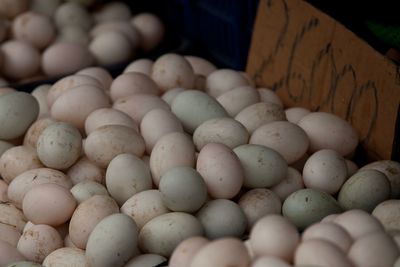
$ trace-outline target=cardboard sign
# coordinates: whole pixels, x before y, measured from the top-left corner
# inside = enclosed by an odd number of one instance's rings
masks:
[[[369,156],[375,159],[390,159],[395,138],[395,128],[400,99],[400,71],[396,66],[339,23],[302,0],[261,0],[254,29],[247,67],[247,71],[259,87],[266,87],[275,91],[282,99],[286,106],[300,106],[308,108],[314,111],[325,111],[334,113],[347,120],[355,127],[358,132],[361,142],[368,152]]]

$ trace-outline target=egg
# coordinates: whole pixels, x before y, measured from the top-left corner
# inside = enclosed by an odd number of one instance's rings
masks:
[[[0,179],[0,202],[8,202],[7,192],[8,188],[8,184],[3,181],[5,180]]]
[[[382,202],[376,206],[372,212],[372,215],[378,219],[387,231],[392,230],[400,230],[400,200],[396,199],[391,199],[383,202]]]
[[[43,264],[44,267],[63,267],[74,266],[89,267],[89,264],[85,256],[85,251],[82,250],[77,248],[72,248],[64,247],[56,250],[51,253],[44,259]]]
[[[100,67],[87,67],[77,72],[76,74],[80,75],[79,74],[92,77],[93,78],[94,78],[100,82],[102,88],[106,89],[104,90],[109,90],[111,84],[113,80],[113,78],[109,72],[109,71],[104,68]]]
[[[393,266],[393,265],[399,256],[399,250],[396,245],[392,238],[387,234],[383,232],[376,232],[361,237],[355,241],[350,250],[347,256],[354,262],[354,266],[359,267],[371,267],[375,266],[388,267]]]
[[[15,177],[24,172],[28,170],[43,167],[36,152],[33,148],[26,146],[17,146],[10,148],[1,155],[0,160],[0,174],[4,181],[9,184]]]
[[[334,267],[338,266],[349,267],[354,267],[353,263],[347,258],[345,253],[340,250],[337,246],[327,241],[318,239],[312,239],[301,243],[296,250],[295,255],[294,262],[296,266],[301,266],[305,265],[327,267]]]
[[[145,144],[143,138],[132,128],[120,125],[105,125],[98,128],[89,134],[84,145],[84,150],[87,157],[97,165],[103,168],[106,168],[113,158],[119,154],[130,153],[139,157],[142,156],[145,150]],[[113,143],[109,141],[113,139]]]
[[[280,199],[282,201],[283,201],[292,193],[296,191],[304,188],[304,184],[303,181],[302,176],[299,171],[291,167],[288,167],[286,179],[285,177],[281,182],[270,188]]]
[[[48,168],[39,168],[35,169],[29,170],[17,176],[13,180],[9,185],[8,190],[8,197],[10,201],[18,207],[22,207],[22,202],[25,195],[30,189],[37,185],[48,183],[54,183],[62,186],[68,189],[72,188],[72,183],[69,177],[60,171]]]
[[[13,144],[6,141],[0,140],[0,158],[1,156],[1,155],[9,149],[15,146]]]
[[[352,240],[356,240],[365,235],[376,232],[383,231],[383,227],[381,223],[376,218],[372,216],[368,213],[362,210],[353,209],[345,212],[337,216],[333,220],[333,222],[339,225],[345,229],[350,235],[354,239]]]
[[[248,224],[249,231],[257,221],[261,218],[268,214],[280,214],[282,205],[281,201],[277,195],[272,191],[268,189],[262,188],[256,188],[248,191],[241,196],[238,202],[243,211],[246,216]]]
[[[310,225],[321,220],[323,218],[330,214],[341,212],[342,210],[337,201],[332,196],[325,192],[313,189],[308,188],[306,189],[302,189],[295,192],[288,196],[284,202],[282,208],[282,214],[290,220],[294,224],[301,229],[305,229]]]
[[[13,92],[16,92],[16,90],[10,87],[1,87],[0,90],[0,96],[3,95]],[[1,65],[2,56],[0,56],[0,63]]]
[[[18,262],[16,261],[21,261],[25,260],[25,258],[17,249],[17,248],[2,240],[0,240],[0,264],[1,266],[5,266],[11,263]]]
[[[139,230],[148,222],[152,219],[160,215],[168,213],[169,209],[165,205],[162,199],[161,191],[153,189],[154,190],[146,190],[138,193],[134,195],[125,202],[121,207],[121,212],[133,218],[137,225]]]
[[[246,128],[239,122],[231,118],[223,117],[219,118],[210,119],[204,122],[197,127],[193,134],[193,140],[195,144],[198,151],[200,151],[203,147],[209,143],[221,143],[227,146],[232,149],[241,145],[247,144],[249,138],[249,134]]]
[[[1,17],[3,18],[0,18],[0,42],[2,42],[8,37],[9,21],[5,18]],[[6,85],[5,81],[1,83],[2,86]],[[0,56],[1,58],[2,61],[2,56]]]
[[[355,130],[348,122],[333,114],[322,112],[313,112],[303,117],[297,124],[308,134],[310,141],[310,152],[314,152],[323,149],[332,149],[338,151],[343,156],[348,155],[354,151],[358,143],[358,137]]]
[[[137,48],[140,44],[142,35],[141,37],[140,33],[137,28],[132,26],[128,21],[108,21],[97,24],[91,29],[90,34],[91,37],[94,38],[100,34],[107,32],[118,32],[125,36],[129,41],[131,44],[133,50]]]
[[[292,267],[288,263],[278,258],[269,256],[265,256],[258,258],[252,263],[251,267]]]
[[[90,15],[86,9],[81,5],[77,3],[73,2],[67,2],[60,5],[57,9],[54,14],[54,20],[57,28],[61,28],[68,25],[71,26],[76,26],[80,27],[85,30],[89,30],[92,25],[92,19]]]
[[[200,57],[190,55],[186,55],[185,58],[190,64],[192,66],[194,73],[206,77],[213,72],[217,70],[216,66],[212,63],[205,59]]]
[[[0,240],[8,243],[14,247],[16,247],[19,239],[20,239],[21,235],[21,234],[17,229],[15,226],[10,225],[2,223],[0,223]]]
[[[112,214],[101,220],[95,227],[91,233],[88,240],[85,253],[87,260],[89,266],[101,267],[114,266],[123,266],[131,258],[139,253],[137,248],[138,236],[138,230],[134,221],[128,216],[124,214]]]
[[[119,212],[119,208],[115,200],[110,197],[106,195],[95,195],[79,204],[72,215],[69,225],[69,235],[71,240],[78,248],[85,249],[90,235],[93,230],[98,223],[104,218],[108,216]]]
[[[58,42],[49,46],[43,51],[42,56],[41,63],[44,74],[51,77],[60,76],[70,74],[82,69],[88,67],[92,65],[94,60],[88,48],[84,45],[78,43],[64,42]]]
[[[301,128],[296,125],[286,121],[274,121],[261,126],[254,131],[250,137],[249,144],[254,144],[263,145],[272,149],[273,149],[279,153],[284,157],[288,164],[292,164],[300,159],[307,151],[309,144],[308,136]]]
[[[63,245],[63,241],[60,236],[58,232],[53,227],[43,224],[37,224],[39,225],[34,225],[25,231],[23,233],[18,243],[17,248],[26,259],[36,262],[40,263],[52,252],[57,249],[61,248]]]
[[[111,196],[116,200],[119,205],[121,205],[133,195],[142,191],[152,189],[152,180],[149,167],[139,158],[137,156],[129,154],[119,154],[112,159],[107,168],[105,181],[107,189]]]
[[[160,93],[160,90],[152,79],[146,75],[141,73],[135,72],[130,72],[119,75],[115,78],[111,85],[110,90],[110,95],[113,102],[121,98],[132,95],[137,93],[157,95]]]
[[[23,228],[24,228],[27,221],[27,220],[21,210],[17,208],[13,205],[9,203],[0,203],[0,223],[8,225],[14,227],[20,232],[22,232]]]
[[[183,128],[181,123],[177,117],[174,114],[167,110],[161,109],[153,109],[145,114],[140,124],[140,132],[144,139],[146,144],[146,153],[150,154],[155,145],[160,138],[165,135],[174,132],[183,132]]]
[[[79,183],[73,186],[70,191],[73,196],[77,202],[79,204],[86,200],[95,195],[108,195],[108,192],[106,188],[101,184],[93,181],[88,180]]]
[[[101,168],[96,165],[86,157],[81,157],[77,162],[68,169],[66,173],[74,185],[79,184],[77,183],[88,181],[92,181],[98,183],[102,183],[104,179],[105,175],[105,170]]]
[[[261,145],[254,145],[250,144],[248,145],[243,145],[236,147],[233,151],[239,158],[244,170],[244,186],[250,188],[271,187],[281,182],[287,176],[287,164],[284,158],[277,152],[271,149]]]
[[[5,140],[9,140],[14,139],[20,137],[27,131],[29,127],[36,119],[38,115],[39,111],[39,106],[37,100],[29,94],[22,92],[15,92],[0,96],[0,123],[2,126],[0,130],[0,139]]]
[[[29,1],[27,0],[3,0],[1,1],[0,2],[0,15],[4,16],[9,19],[12,19],[19,14],[25,11],[29,8]]]
[[[209,243],[209,242],[206,238],[198,236],[194,236],[196,237],[191,237],[181,242],[175,249],[170,258],[169,263],[169,267],[185,267],[190,266],[190,264],[193,258],[199,250]]]
[[[160,178],[159,189],[161,193],[163,201],[166,207],[172,211],[178,211],[191,213],[197,211],[205,202],[207,198],[207,187],[201,175],[195,170],[193,168],[184,166],[185,167],[177,167],[170,169]]]
[[[141,49],[145,51],[149,51],[157,47],[163,39],[165,32],[164,26],[161,20],[156,16],[150,13],[140,13],[132,18],[131,21],[132,25],[139,31],[141,37],[141,41],[140,45]]]
[[[94,18],[96,22],[112,21],[116,21],[120,20],[125,21],[129,20],[132,17],[131,12],[129,7],[126,3],[115,1],[104,4],[94,15]]]
[[[157,59],[154,63],[152,69],[151,77],[156,83],[162,91],[166,91],[177,87],[181,87],[189,89],[193,89],[195,84],[195,77],[193,69],[188,61],[183,57],[177,54],[169,53],[170,54],[165,54]]]
[[[249,266],[250,262],[250,258],[247,252],[246,248],[241,240],[234,238],[224,238],[211,242],[200,249],[200,250],[194,257],[189,267],[217,266],[230,266],[245,267]]]
[[[22,205],[24,214],[26,218],[35,224],[45,224],[53,226],[58,226],[66,222],[71,218],[76,206],[76,202],[73,196],[68,189],[65,188],[56,184],[42,184],[34,187],[25,194]]]
[[[38,138],[37,145],[37,151],[39,159],[48,167],[56,169],[66,169],[73,165],[77,161],[81,154],[82,144],[82,137],[78,130],[70,124],[66,123],[55,122],[46,127]]]
[[[166,135],[160,138],[155,145],[150,156],[150,168],[154,184],[158,186],[161,178],[166,172],[174,167],[185,166],[190,167],[194,167],[195,163],[195,150],[194,145],[191,139],[186,134],[178,132],[174,132]]]
[[[173,101],[177,95],[186,90],[183,88],[174,88],[172,89],[167,91],[163,93],[163,94],[161,98],[170,106],[171,106]]]
[[[52,17],[58,7],[61,3],[61,0],[32,0],[31,2],[30,9],[34,12],[38,13],[39,14],[45,15],[49,17]]]
[[[353,161],[346,159],[345,160],[347,168],[348,177],[349,177],[355,174],[359,169],[357,165]]]
[[[144,74],[150,77],[153,65],[153,61],[152,60],[143,58],[144,59],[137,59],[133,61],[125,67],[123,73],[135,72]]]
[[[222,144],[213,143],[209,143],[202,148],[197,158],[196,170],[200,173],[204,180],[207,187],[207,190],[210,196],[214,198],[224,198],[228,199],[232,198],[238,194],[242,186],[244,178],[244,172],[239,159],[233,151],[228,147]]]
[[[168,261],[167,260],[166,258],[160,255],[154,254],[149,254],[151,253],[147,254],[142,254],[138,256],[134,257],[125,264],[124,267],[150,267],[157,266]]]
[[[249,85],[247,79],[238,72],[233,70],[227,69],[220,69],[213,72],[207,76],[206,83],[206,92],[211,96],[215,98],[230,90],[241,86],[245,86]]]
[[[78,26],[72,25],[65,25],[67,26],[62,26],[62,28],[58,29],[58,34],[54,42],[69,43],[75,43],[86,46],[89,44],[90,40],[89,35],[85,30]]]
[[[133,119],[123,112],[112,108],[101,108],[95,110],[89,114],[85,121],[85,131],[87,135],[88,135],[95,130],[100,127],[106,125],[122,125],[133,129],[138,131],[138,125]]]
[[[353,241],[349,233],[342,227],[332,222],[321,222],[312,225],[303,232],[302,237],[303,242],[308,240],[315,239],[320,239],[328,241],[340,248],[346,255],[352,244]]]
[[[142,252],[149,253],[154,253],[165,257],[169,257],[178,244],[189,237],[203,235],[203,228],[200,222],[193,216],[189,214],[180,212],[171,212],[156,217],[145,224],[139,233],[139,247]]]
[[[204,122],[210,119],[224,117],[229,117],[225,110],[215,99],[203,92],[195,90],[186,90],[175,97],[171,105],[171,109],[174,114],[180,119],[183,125],[184,129],[190,133],[193,133],[196,128]]]
[[[38,49],[41,50],[48,46],[53,40],[55,36],[55,28],[51,20],[46,16],[38,14],[34,12],[26,12],[19,15],[13,20],[12,27],[12,31],[13,37],[17,40],[28,42]]]
[[[205,232],[205,236],[210,239],[215,239],[219,238],[232,236],[237,237],[241,237],[244,233],[246,229],[247,225],[247,221],[246,216],[240,206],[234,202],[230,200],[224,199],[215,199],[207,202],[198,212],[196,216],[203,226]]]
[[[262,102],[271,103],[276,104],[283,107],[283,104],[281,100],[275,92],[270,89],[266,88],[257,88],[258,93],[259,93],[261,103]]]
[[[38,118],[43,118],[49,116],[49,112],[50,110],[47,101],[47,94],[51,86],[52,85],[46,84],[45,84],[37,86],[32,92],[31,95],[35,97],[38,102],[39,106],[39,113]]]
[[[292,123],[296,124],[305,116],[311,113],[311,111],[305,108],[299,107],[293,107],[285,110],[285,113],[288,121]]]
[[[390,187],[390,183],[386,176],[382,173],[378,171],[371,169],[359,171],[348,179],[343,185],[339,191],[338,200],[340,204],[343,208],[347,210],[352,209],[362,209],[368,212],[372,212],[376,205],[390,198],[391,191]]]
[[[260,96],[257,90],[250,86],[241,86],[228,91],[222,94],[216,98],[218,102],[222,105],[230,116],[234,117],[242,110],[247,107],[256,103],[260,102]]]
[[[278,105],[271,103],[261,102],[249,106],[240,111],[235,117],[235,119],[242,123],[246,128],[249,132],[251,134],[258,128],[263,125],[275,121],[283,121],[286,119],[284,111],[282,107]]]

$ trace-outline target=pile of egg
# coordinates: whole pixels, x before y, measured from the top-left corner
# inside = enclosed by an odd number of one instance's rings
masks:
[[[30,94],[14,91],[9,88],[0,90],[0,266],[36,266],[151,267],[155,266],[186,267],[218,266],[261,267],[313,266],[318,267],[385,267],[400,266],[400,169],[400,163],[387,160],[378,161],[359,168],[351,159],[359,141],[355,129],[347,122],[333,114],[311,111],[299,107],[285,108],[277,95],[267,88],[256,88],[246,74],[231,69],[219,69],[200,57],[165,54],[154,61],[143,59],[135,60],[114,80],[105,69],[98,67],[86,68],[51,85],[41,85]]]

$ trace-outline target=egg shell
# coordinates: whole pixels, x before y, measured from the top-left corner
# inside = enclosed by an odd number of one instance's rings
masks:
[[[248,230],[250,230],[257,221],[266,215],[271,214],[280,214],[282,205],[281,201],[277,195],[272,191],[268,189],[264,188],[256,188],[248,191],[241,196],[238,203],[241,208],[246,216],[248,224]]]
[[[78,247],[74,244],[73,243],[70,238],[69,233],[64,239],[64,246],[67,247],[72,248],[76,248]]]
[[[391,199],[383,202],[382,202],[375,207],[372,213],[372,215],[378,219],[387,231],[394,230],[400,230],[400,200],[396,199]]]
[[[87,85],[96,87],[101,88],[103,88],[100,82],[94,78],[86,75],[80,74],[76,74],[74,75],[70,75],[60,79],[51,86],[47,95],[47,100],[49,107],[51,107],[58,97],[65,93],[67,91],[73,88],[80,86]]]
[[[17,176],[13,180],[9,185],[7,194],[9,199],[12,203],[18,207],[22,207],[22,202],[25,195],[30,189],[37,185],[48,183],[54,183],[69,189],[72,187],[72,183],[69,177],[60,171],[48,168],[40,168],[36,169],[29,170]]]
[[[171,106],[173,101],[178,94],[186,90],[187,89],[181,88],[173,88],[163,93],[162,97],[161,97],[167,104]]]
[[[302,189],[295,192],[288,196],[284,202],[282,208],[282,214],[290,220],[294,224],[301,229],[305,229],[310,225],[321,220],[323,218],[330,214],[341,212],[342,210],[337,201],[332,196],[325,192],[313,189],[308,188],[306,189]]]
[[[0,158],[0,174],[4,181],[9,184],[12,180],[20,174],[28,170],[43,167],[43,166],[37,154],[35,149],[27,146],[16,146],[9,149],[2,154]]]
[[[240,111],[249,106],[256,103],[260,102],[260,96],[257,90],[250,86],[241,86],[228,91],[224,93],[216,98],[219,103],[223,106],[229,115],[233,117],[237,115]]]
[[[146,59],[142,58],[144,59],[139,59],[135,60],[128,65],[124,70],[123,73],[135,72],[142,73],[150,77],[153,64],[153,61],[149,59]]]
[[[280,199],[282,201],[283,201],[292,193],[296,191],[304,188],[304,184],[303,181],[302,176],[299,171],[291,167],[288,167],[287,174],[286,178],[283,180],[278,184],[270,188]]]
[[[381,232],[375,232],[361,237],[355,241],[348,253],[348,257],[354,262],[354,266],[359,267],[371,267],[375,266],[388,267],[393,266],[393,265],[399,256],[399,250],[394,241],[387,233]]]
[[[203,58],[195,56],[190,55],[186,55],[185,58],[190,64],[192,67],[195,74],[198,74],[203,76],[206,77],[213,72],[217,70],[216,66],[214,64],[207,60]]]
[[[161,20],[155,15],[150,13],[141,13],[131,18],[131,24],[139,31],[141,39],[140,45],[141,49],[145,51],[149,51],[155,48],[159,45],[163,38],[165,33],[165,29],[163,24]]]
[[[158,190],[152,189],[154,190],[146,190],[138,193],[134,195],[124,203],[121,207],[121,212],[128,215],[133,218],[137,225],[139,230],[149,221],[154,218],[158,216],[169,212],[169,209],[165,205],[162,199],[161,192]]]
[[[75,43],[86,46],[89,44],[90,40],[89,35],[85,30],[78,26],[70,25],[65,25],[67,26],[62,26],[62,28],[58,29],[58,34],[54,42],[69,43]]]
[[[51,108],[51,115],[54,119],[69,123],[78,128],[79,129],[84,129],[85,125],[85,121],[89,114],[95,110],[101,108],[106,108],[110,106],[108,98],[102,90],[97,87],[88,85],[82,85],[68,90],[63,94],[57,98]]]
[[[76,202],[69,190],[59,185],[50,183],[48,184],[37,185],[27,192],[23,200],[23,210],[25,217],[35,224],[45,224],[53,226],[58,226],[66,222],[71,218],[76,206]]]
[[[113,78],[109,72],[109,71],[104,68],[100,67],[87,67],[77,72],[76,74],[80,74],[94,78],[99,81],[102,86],[105,90],[109,90],[111,84],[113,80]]]
[[[156,217],[145,224],[139,233],[139,247],[142,252],[158,254],[167,257],[169,257],[178,244],[189,237],[203,235],[203,228],[200,222],[193,216],[189,214],[180,212],[171,212]]]
[[[106,195],[95,195],[83,202],[78,205],[73,214],[70,221],[69,228],[69,235],[71,240],[78,248],[85,249],[90,234],[98,223],[104,218],[112,214],[119,212],[119,208],[116,202],[110,197]]]
[[[308,134],[310,141],[310,152],[314,152],[323,149],[332,149],[338,151],[343,156],[351,154],[355,149],[358,143],[358,137],[355,130],[348,122],[333,114],[322,112],[313,112],[303,117],[297,124]]]
[[[93,181],[87,180],[74,185],[71,189],[71,193],[77,202],[79,204],[86,200],[95,195],[108,195],[108,192],[106,188],[101,184]]]
[[[150,77],[145,74],[140,73],[136,72],[127,72],[129,73],[124,73],[116,77],[112,83],[110,89],[110,94],[112,101],[116,101],[118,99],[138,93],[143,94],[147,94],[158,95],[160,94],[160,90],[155,83]]]
[[[151,253],[147,254],[144,254],[134,257],[125,264],[124,267],[150,267],[157,266],[168,261],[167,260],[166,258],[160,255],[154,254],[149,254]]]
[[[353,242],[353,241],[349,233],[342,227],[332,222],[321,222],[312,225],[303,232],[302,237],[303,242],[308,240],[315,239],[321,239],[330,242],[340,248],[346,255],[349,250]]]
[[[14,227],[21,233],[27,221],[27,220],[21,210],[9,203],[0,203],[0,223],[12,226]]]
[[[19,15],[13,20],[12,25],[12,33],[14,38],[18,40],[24,41],[29,43],[40,50],[48,46],[52,42],[54,38],[56,33],[55,28],[51,20],[46,16],[38,14],[34,12],[29,11],[23,13]]]
[[[271,187],[281,182],[287,176],[287,164],[284,158],[277,152],[271,149],[261,145],[254,145],[251,144],[247,145],[242,145],[237,147],[233,150],[240,160],[241,163],[244,170],[244,186],[251,188]]]
[[[210,96],[203,92],[195,90],[186,90],[175,97],[171,105],[171,109],[174,114],[180,119],[186,131],[193,133],[196,128],[204,122],[210,119],[224,117],[228,117],[228,115],[223,107],[214,99]]]
[[[361,168],[360,170],[369,169],[374,169],[379,171],[385,174],[389,181],[391,185],[391,198],[398,198],[400,195],[400,163],[395,161],[387,160],[380,160],[382,161],[377,161],[366,165]]]
[[[390,183],[386,176],[382,172],[371,169],[359,171],[348,179],[341,188],[338,196],[338,200],[340,204],[343,208],[347,210],[352,209],[362,209],[368,212],[372,212],[373,209],[380,203],[390,198],[391,191],[390,187]]]
[[[200,249],[200,250],[194,257],[189,267],[214,266],[231,266],[244,267],[249,266],[251,260],[247,252],[246,248],[241,240],[234,238],[224,238],[211,242]],[[224,255],[231,255],[228,257]]]
[[[8,265],[4,267],[42,267],[43,265],[29,261],[19,261],[11,263]]]
[[[113,21],[120,20],[124,21],[128,21],[132,16],[129,6],[125,3],[116,1],[114,2],[105,3],[99,10],[98,9],[94,15],[95,22]]]
[[[246,229],[247,225],[247,221],[246,216],[240,206],[234,202],[229,200],[223,199],[215,199],[207,202],[198,212],[196,216],[203,226],[205,232],[205,236],[210,239],[215,239],[219,238],[232,236],[240,238],[244,233]]]
[[[50,110],[50,109],[47,102],[47,94],[51,86],[52,85],[47,84],[43,84],[36,87],[31,93],[31,95],[35,97],[38,102],[39,106],[39,113],[38,118],[44,118],[49,116]]]
[[[126,37],[132,45],[132,49],[136,49],[139,45],[141,41],[141,37],[139,32],[137,28],[132,26],[129,21],[107,21],[95,25],[90,31],[90,35],[93,39],[94,38],[99,35],[106,32],[116,32],[120,33]]]
[[[168,104],[158,97],[154,95],[146,94],[136,94],[118,99],[112,107],[123,112],[130,116],[137,124],[140,124],[142,119],[146,113],[154,109],[159,109],[170,110]]]
[[[324,149],[316,152],[308,158],[304,166],[303,171],[303,180],[306,187],[321,190],[326,192],[330,194],[334,194],[338,192],[345,181],[346,181],[348,174],[347,166],[345,160],[339,153],[334,150],[328,149]]]
[[[254,144],[263,145],[272,149],[273,149],[279,153],[284,157],[288,164],[291,164],[299,160],[307,151],[309,144],[309,140],[307,134],[298,126],[292,123],[285,121],[274,121],[261,126],[254,131],[250,137],[249,144]]]
[[[8,243],[14,247],[16,247],[19,239],[21,237],[21,233],[19,232],[15,226],[2,223],[0,223],[0,240]]]
[[[283,104],[281,100],[278,96],[273,90],[266,88],[257,88],[260,98],[260,102],[273,103],[283,107]]]
[[[131,58],[133,54],[133,49],[132,44],[128,38],[124,34],[117,31],[106,31],[95,36],[91,41],[89,45],[89,50],[94,56],[95,60],[99,65],[104,66],[110,66],[123,63]]]
[[[289,122],[296,124],[305,116],[311,113],[311,111],[305,108],[299,107],[293,107],[285,110],[286,117]]]
[[[66,173],[71,180],[74,185],[78,184],[78,183],[87,181],[91,181],[99,183],[102,183],[105,177],[105,170],[99,167],[92,162],[86,157],[81,157],[75,164],[70,167]]]
[[[27,131],[29,127],[36,119],[39,113],[39,105],[37,101],[34,97],[29,94],[22,92],[15,92],[0,96],[0,123],[2,126],[0,130],[0,140],[9,140],[17,138],[23,135]]]
[[[8,202],[7,189],[8,191],[8,185],[4,180],[0,179],[0,202]]]
[[[158,58],[153,64],[151,76],[152,78],[162,91],[166,91],[177,87],[181,87],[189,89],[193,89],[194,87],[195,77],[193,69],[188,61],[182,56],[172,53],[168,53],[170,54],[165,54]]]
[[[174,167],[185,166],[190,167],[194,167],[195,163],[195,150],[194,145],[191,139],[186,134],[178,132],[174,132],[166,135],[160,138],[155,145],[150,156],[150,168],[154,184],[158,186],[161,178],[168,170]]]
[[[183,241],[176,247],[171,256],[169,260],[169,267],[185,267],[190,266],[190,264],[193,258],[200,249],[209,243],[209,242],[206,238],[198,236],[196,236],[187,239]]]
[[[263,256],[258,258],[252,263],[251,267],[292,267],[287,262],[275,257],[267,256]]]
[[[167,208],[173,211],[178,211],[190,213],[197,211],[206,201],[207,197],[207,187],[201,175],[197,171],[190,167],[182,166],[184,167],[176,167],[168,170],[161,178],[159,185],[159,189],[162,195],[163,201]]]
[[[32,0],[30,5],[30,9],[34,12],[40,14],[45,15],[49,17],[53,16],[53,15],[58,7],[61,3],[61,0]]]
[[[346,159],[345,160],[347,168],[348,177],[350,177],[356,173],[359,169],[357,165],[353,161]]]
[[[142,191],[152,189],[152,179],[149,167],[139,158],[137,156],[130,154],[119,154],[111,160],[107,168],[105,181],[107,189],[110,194],[116,201],[120,205],[124,204],[131,196]]]
[[[16,261],[21,261],[25,260],[25,258],[17,249],[17,248],[11,245],[5,241],[1,240],[0,241],[0,264],[1,266],[5,266],[11,263],[18,262]]]
[[[146,144],[146,153],[150,154],[155,145],[160,138],[165,135],[169,133],[176,132],[183,132],[183,128],[181,123],[177,117],[174,114],[167,110],[161,109],[153,109],[147,113],[143,118],[140,124],[140,132],[144,139]]]
[[[197,159],[196,169],[202,176],[207,186],[209,195],[214,198],[224,198],[229,199],[237,195],[242,186],[244,178],[244,172],[239,159],[233,151],[228,147],[222,144],[210,143],[203,147],[198,156]]]
[[[15,40],[9,40],[2,43],[0,49],[3,56],[3,66],[7,66],[6,68],[2,68],[2,74],[6,77],[13,80],[17,80],[30,77],[36,74],[40,69],[40,54],[38,50],[28,43],[23,41]]]
[[[234,70],[228,69],[220,69],[213,72],[207,76],[206,83],[206,92],[211,96],[215,98],[230,90],[241,86],[245,86],[249,85],[247,80],[241,73]]]
[[[51,253],[44,259],[43,264],[44,267],[65,267],[74,266],[85,267],[89,267],[89,264],[85,256],[85,251],[77,248],[72,248],[64,247],[56,250]]]
[[[52,77],[65,75],[70,74],[82,69],[90,66],[93,64],[94,60],[88,48],[84,45],[78,43],[66,42],[58,42],[51,45],[45,49],[42,55],[41,65],[44,73],[48,76]]]
[[[88,135],[96,129],[102,126],[107,125],[121,125],[129,127],[137,131],[138,133],[138,125],[133,119],[123,112],[112,108],[101,108],[95,110],[89,114],[85,121],[85,131],[87,135]]]
[[[210,119],[204,122],[197,127],[193,134],[193,140],[195,144],[198,151],[200,151],[206,144],[211,143],[221,143],[227,146],[232,149],[241,145],[247,144],[249,139],[249,134],[246,128],[239,122],[231,118],[225,117],[227,118],[218,118]]]
[[[0,158],[4,152],[5,152],[9,149],[15,146],[13,144],[6,141],[0,140]]]
[[[0,3],[0,14],[5,17],[11,19],[18,15],[19,14],[25,11],[29,8],[29,1],[27,0],[2,0]]]
[[[350,260],[346,256],[337,246],[325,240],[313,239],[301,243],[296,250],[294,261],[295,265],[298,266],[308,265],[312,266],[331,267],[341,266],[346,267],[352,267],[354,266]]]
[[[106,217],[99,222],[90,234],[87,244],[85,253],[89,266],[101,267],[114,266],[123,266],[131,258],[139,253],[137,248],[138,236],[138,230],[134,221],[128,216],[124,214],[113,214]]]
[[[282,121],[287,120],[283,109],[281,106],[271,103],[261,102],[249,106],[240,111],[235,117],[235,119],[242,123],[246,128],[249,132],[251,134],[258,128],[263,125],[275,121]]]
[[[72,2],[67,2],[60,5],[55,12],[53,16],[55,24],[56,24],[57,28],[61,28],[68,25],[72,26],[76,26],[80,27],[85,30],[89,30],[92,25],[92,18],[89,13],[84,6],[78,3]]]
[[[120,125],[105,125],[95,130],[87,136],[84,146],[85,153],[89,159],[97,165],[103,168],[106,168],[113,158],[119,154],[128,153],[141,157],[145,150],[145,144],[143,139],[134,129]]]

